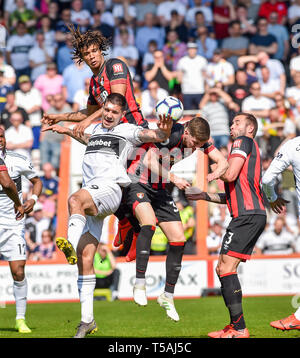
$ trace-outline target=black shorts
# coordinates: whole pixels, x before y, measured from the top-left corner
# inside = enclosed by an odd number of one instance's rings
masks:
[[[251,215],[246,215],[235,218],[232,219],[229,225],[223,238],[220,254],[224,254],[242,259],[244,261],[250,259],[252,252],[257,241],[260,236],[264,230],[266,225],[266,215],[253,214]]]
[[[155,213],[158,223],[162,222],[181,221],[179,211],[172,197],[166,190],[162,189],[156,190],[152,188],[148,185],[140,183],[134,183],[124,189],[122,200],[131,211],[134,214],[136,206],[141,203],[146,202],[150,203]]]

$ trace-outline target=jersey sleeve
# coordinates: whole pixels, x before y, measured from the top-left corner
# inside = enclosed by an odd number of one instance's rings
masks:
[[[232,144],[230,156],[230,158],[237,157],[241,157],[245,159],[246,160],[252,149],[253,141],[251,138],[244,136],[236,138]]]
[[[29,180],[35,177],[38,177],[38,175],[33,165],[30,160],[24,157],[24,158],[20,164],[20,171],[21,175],[25,176],[28,180]]]
[[[262,178],[262,183],[263,189],[269,202],[274,202],[277,198],[274,188],[276,184],[279,174],[283,172],[291,163],[289,156],[289,141],[281,147],[276,156],[272,161]]]
[[[4,160],[2,153],[0,155],[0,171],[7,171],[7,168],[5,163]]]
[[[205,154],[209,154],[211,151],[215,149],[215,147],[212,142],[207,142],[199,149],[203,149]]]
[[[126,84],[129,71],[127,65],[122,61],[116,58],[109,60],[106,65],[106,72],[111,85],[122,84]]]
[[[132,124],[124,124],[124,131],[122,134],[126,139],[134,145],[139,145],[143,143],[140,139],[139,137],[139,133],[144,129],[143,127]]]
[[[90,105],[98,105],[98,103],[95,98],[93,94],[92,93],[92,88],[90,83],[89,91],[89,95],[87,103]]]

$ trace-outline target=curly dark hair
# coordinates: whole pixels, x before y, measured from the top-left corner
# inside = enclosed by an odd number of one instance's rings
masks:
[[[105,38],[100,31],[94,30],[95,31],[89,30],[84,33],[80,33],[79,27],[75,28],[73,24],[68,24],[67,26],[72,36],[72,44],[73,48],[72,55],[72,59],[76,60],[80,64],[83,60],[82,52],[84,48],[94,45],[98,46],[102,53],[105,54],[111,44],[109,39]]]

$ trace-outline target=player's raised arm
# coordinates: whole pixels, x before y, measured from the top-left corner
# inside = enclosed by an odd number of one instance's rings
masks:
[[[140,140],[145,143],[152,142],[163,142],[169,138],[173,124],[172,118],[169,116],[161,115],[159,121],[157,125],[158,129],[144,129],[139,132],[138,135],[139,140]]]
[[[209,174],[208,174],[207,178],[208,182],[215,180],[219,178],[223,175],[224,175],[228,168],[229,168],[229,164],[227,160],[220,151],[216,148],[215,148],[208,153],[209,160],[210,159],[215,163],[213,167],[213,172]]]

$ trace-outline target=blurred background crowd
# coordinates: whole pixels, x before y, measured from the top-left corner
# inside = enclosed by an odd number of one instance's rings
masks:
[[[1,0],[0,24],[6,28],[6,42],[0,52],[0,125],[6,129],[7,148],[29,157],[43,179],[44,191],[32,214],[26,221],[26,234],[30,259],[55,258],[55,247],[53,241],[56,225],[56,211],[59,174],[60,144],[64,137],[50,132],[41,132],[41,119],[44,113],[57,113],[75,111],[86,107],[91,71],[84,63],[78,65],[71,59],[72,44],[66,23],[72,23],[83,32],[89,29],[98,30],[111,41],[111,46],[105,57],[120,57],[128,64],[133,80],[135,94],[145,117],[149,119],[154,118],[154,108],[157,101],[171,94],[181,99],[187,116],[199,114],[209,121],[213,143],[227,156],[230,145],[229,127],[235,112],[244,111],[254,114],[260,123],[256,138],[262,154],[263,171],[267,168],[282,142],[300,134],[300,49],[297,33],[300,28],[300,0],[289,1],[271,0],[175,0],[171,1],[151,0]],[[256,252],[266,254],[274,253],[287,254],[300,251],[299,220],[297,216],[297,200],[292,170],[286,170],[278,180],[278,190],[290,201],[284,214],[277,217],[270,213],[268,226],[258,243]],[[226,206],[209,204],[209,234],[207,238],[209,254],[217,254],[222,236],[229,219]],[[175,193],[174,197],[183,219],[188,240],[185,253],[195,253],[195,210],[180,193]],[[158,228],[153,240],[153,254],[166,252],[168,243]],[[208,186],[210,191],[224,189],[219,181]],[[25,197],[30,191],[30,187],[24,184]]]

